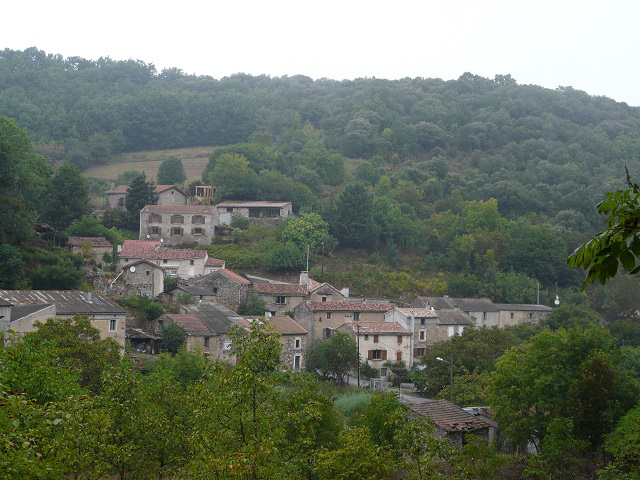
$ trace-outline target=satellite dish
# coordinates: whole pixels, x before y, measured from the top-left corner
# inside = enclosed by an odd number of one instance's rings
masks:
[[[148,240],[150,237],[150,236],[148,233],[146,237]]]
[[[129,272],[133,272],[132,273],[136,271],[136,270],[135,266],[131,266],[129,270],[131,271]]]
[[[554,301],[554,303],[556,306],[560,304],[560,301],[558,295],[556,295],[556,297]]]
[[[164,241],[162,237],[160,240],[160,243],[164,243],[162,242]]]

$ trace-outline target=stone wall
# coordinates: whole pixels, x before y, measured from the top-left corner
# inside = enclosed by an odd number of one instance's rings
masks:
[[[307,347],[307,335],[282,335],[280,338],[280,342],[282,346],[281,361],[286,370],[294,371],[295,363],[295,357],[299,355],[300,357],[299,371],[304,369],[304,353]],[[300,348],[296,348],[296,339],[299,340]]]
[[[228,277],[220,272],[214,272],[200,278],[193,279],[188,283],[191,285],[196,285],[200,287],[214,291],[216,301],[230,308],[235,311],[240,303],[246,300],[249,290],[249,285],[240,283]]]
[[[149,240],[158,240],[162,239],[165,246],[172,245],[178,245],[186,243],[195,243],[203,245],[209,245],[213,237],[215,228],[214,215],[209,213],[184,214],[180,214],[183,218],[183,222],[172,221],[172,213],[152,214],[143,211],[140,215],[140,229],[139,240],[146,240],[149,234]],[[193,223],[193,216],[200,216],[204,217],[204,224],[198,223]],[[195,234],[197,228],[202,229],[202,234]],[[180,229],[179,233],[171,229]],[[155,228],[157,228],[158,233],[153,233]]]
[[[187,197],[175,188],[171,188],[158,194],[158,205],[187,205]]]

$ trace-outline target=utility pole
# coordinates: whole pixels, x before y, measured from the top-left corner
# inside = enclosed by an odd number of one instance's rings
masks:
[[[357,343],[358,355],[357,376],[357,382],[359,388],[360,386],[360,331],[359,322],[357,325]]]
[[[413,310],[411,310],[411,318],[410,327],[411,331],[410,340],[409,365],[410,372],[413,368],[414,360],[414,355],[415,341],[414,337],[415,323],[415,314]]]
[[[450,403],[453,403],[453,354],[451,354],[450,361],[450,376],[449,395],[449,399]]]
[[[321,271],[321,283],[324,283],[324,258],[325,246],[324,242],[321,242],[322,248],[322,252]]]
[[[540,283],[538,279],[537,284],[537,305],[541,304],[540,303]]]
[[[308,243],[307,248],[306,266],[306,271],[308,274],[309,270],[309,260],[310,246]]]

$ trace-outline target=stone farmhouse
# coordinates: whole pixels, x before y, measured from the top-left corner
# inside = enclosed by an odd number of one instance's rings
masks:
[[[22,333],[33,331],[35,321],[42,321],[48,318],[70,318],[76,315],[88,315],[92,325],[99,330],[101,339],[112,338],[124,348],[125,340],[125,333],[126,311],[104,296],[96,292],[71,290],[0,290],[0,307],[4,312],[0,324],[5,331],[9,329]]]
[[[239,323],[250,331],[255,322],[261,322],[265,323],[275,331],[279,336],[279,341],[282,346],[281,361],[282,366],[287,370],[294,371],[301,371],[304,367],[304,352],[306,352],[308,331],[301,326],[288,316],[269,316],[265,317],[244,317]]]
[[[180,189],[174,185],[157,185],[155,189],[158,196],[158,205],[187,205],[188,201],[188,195]],[[128,187],[127,185],[121,185],[116,187],[112,185],[111,189],[105,192],[106,198],[106,209],[119,209],[126,210],[125,203]]]
[[[545,305],[527,304],[495,304],[496,307],[499,313],[499,327],[503,327],[525,323],[532,323],[537,324],[546,319],[552,311],[552,308]]]
[[[162,248],[162,243],[158,241],[138,240],[126,240],[121,247],[119,253],[119,266],[122,268],[134,261],[141,260],[147,260],[151,261],[164,269],[166,276],[175,276],[181,279],[188,279],[205,274],[206,265],[209,259],[206,251],[189,249]]]
[[[295,308],[306,300],[307,296],[307,285],[275,283],[259,283],[255,282],[253,286],[253,290],[257,296],[265,301],[265,308],[273,315],[284,315],[288,312],[292,312]]]
[[[140,211],[140,225],[139,240],[147,239],[158,241],[162,240],[165,245],[177,245],[187,243],[195,243],[203,245],[211,244],[211,240],[215,235],[215,229],[218,224],[215,207],[206,205],[147,205]]]
[[[348,322],[366,321],[371,322],[385,322],[385,312],[393,309],[393,305],[389,303],[361,301],[313,302],[308,300],[294,308],[294,319],[310,333],[310,341],[325,339],[331,337],[337,328]]]
[[[178,284],[174,289],[163,293],[162,299],[171,305],[180,297],[184,295],[189,295],[193,303],[206,302],[215,302],[217,292],[197,286],[191,286]]]
[[[251,223],[262,225],[274,225],[283,219],[293,214],[292,202],[249,201],[226,201],[215,205],[219,226],[229,226],[232,222],[233,216],[238,215],[246,218]]]
[[[236,309],[240,303],[246,300],[248,295],[252,292],[252,282],[249,280],[228,269],[220,269],[204,276],[191,279],[185,283],[189,286],[196,286],[202,289],[213,292],[216,301],[231,308]]]
[[[113,247],[107,239],[103,237],[77,237],[73,236],[68,238],[67,244],[70,248],[72,253],[83,255],[83,245],[88,246],[91,257],[96,263],[101,262],[102,258],[105,253],[111,254],[113,250]]]
[[[336,330],[349,334],[359,345],[359,351],[360,359],[380,370],[381,378],[387,378],[387,368],[383,366],[386,361],[403,361],[407,363],[411,355],[411,331],[397,322],[375,321],[355,321],[345,323]]]
[[[166,273],[164,268],[157,264],[149,260],[141,259],[129,263],[122,266],[118,275],[111,283],[110,287],[112,294],[119,296],[129,296],[131,295],[144,296],[154,299],[164,291],[164,281]]]

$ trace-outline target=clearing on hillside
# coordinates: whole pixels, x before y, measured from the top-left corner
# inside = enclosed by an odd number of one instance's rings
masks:
[[[208,162],[208,157],[217,147],[193,147],[179,149],[147,151],[121,154],[113,157],[104,164],[92,166],[81,172],[87,177],[92,177],[97,179],[114,180],[122,173],[126,171],[143,171],[150,180],[157,181],[157,174],[160,164],[169,157],[176,157],[182,160],[187,178],[187,184],[194,180],[201,178],[204,169]]]

